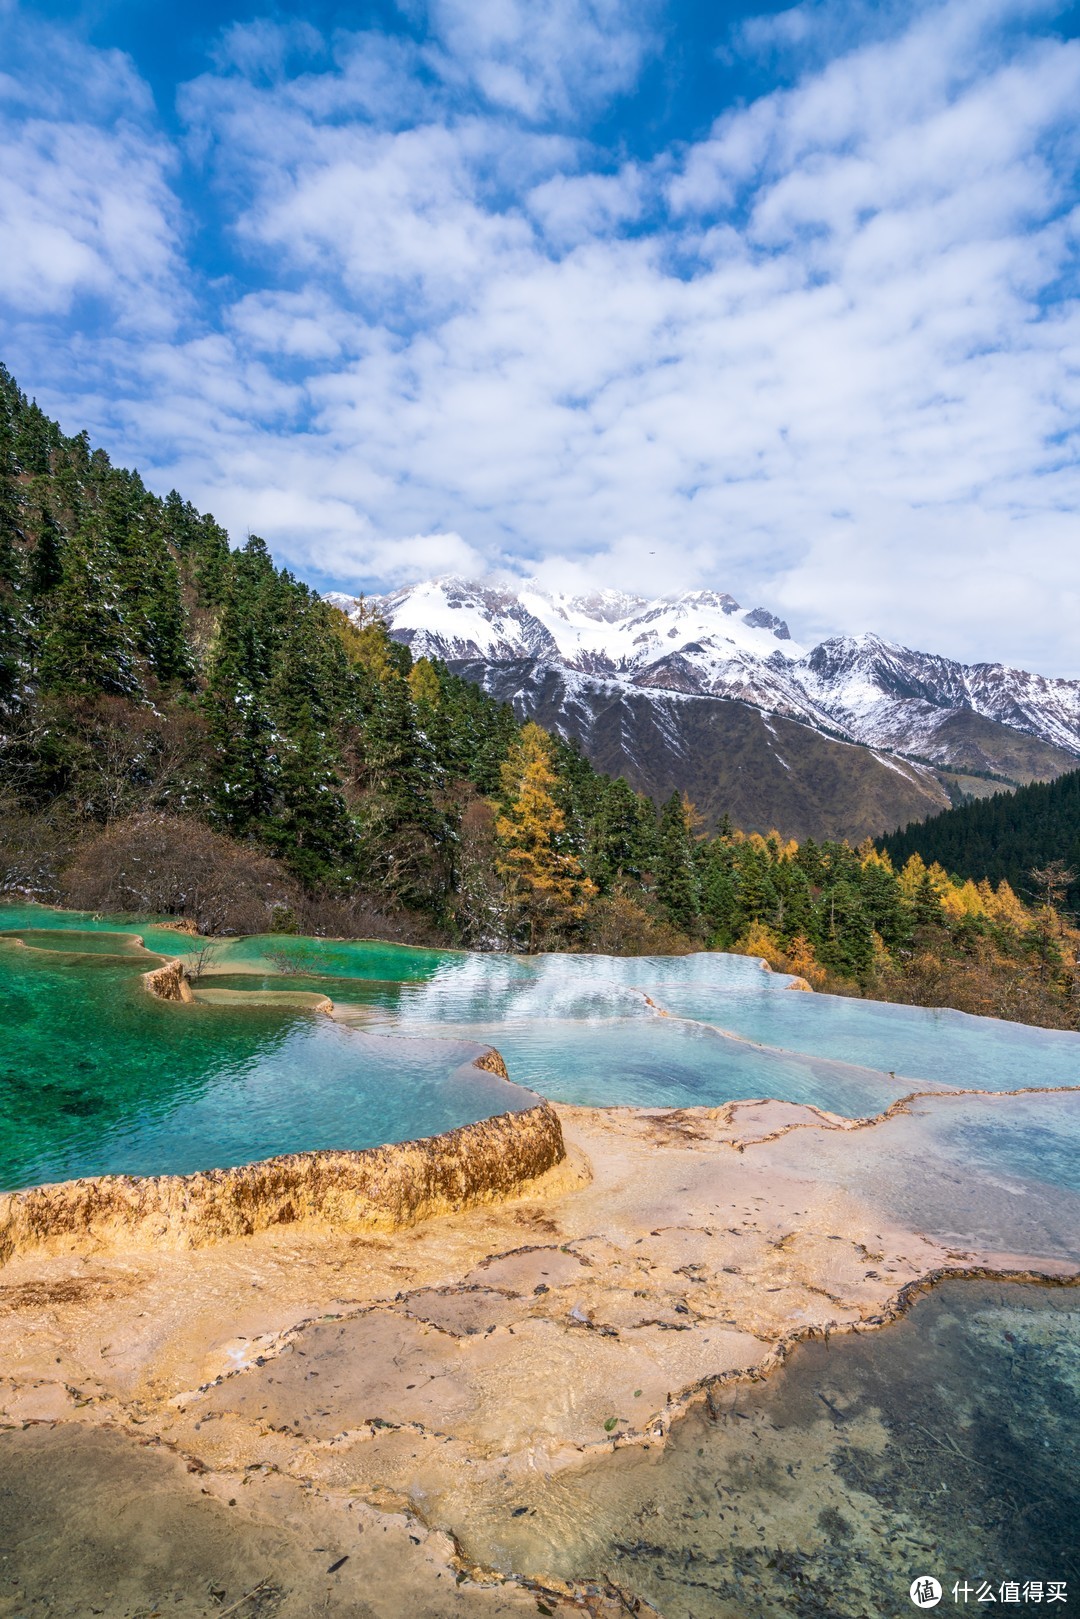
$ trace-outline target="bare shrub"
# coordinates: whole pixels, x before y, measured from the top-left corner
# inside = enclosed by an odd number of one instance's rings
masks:
[[[508,906],[503,884],[496,869],[499,847],[495,829],[495,816],[492,807],[467,784],[461,784],[462,807],[457,842],[457,892],[454,917],[461,940],[466,945],[482,949],[505,949],[508,941]]]
[[[295,926],[289,930],[303,934],[334,938],[375,939],[407,944],[440,946],[449,942],[447,932],[425,914],[408,909],[367,891],[359,891],[351,894],[303,893],[294,902],[291,919]]]
[[[300,897],[296,883],[275,860],[194,820],[162,814],[144,814],[118,821],[81,841],[59,884],[64,903],[80,909],[186,917],[204,934],[267,932],[283,909],[296,907]]]
[[[593,900],[586,915],[583,948],[591,953],[628,956],[645,955],[679,955],[698,949],[700,945],[683,934],[669,922],[653,917],[638,903],[627,894],[616,893]]]
[[[0,799],[0,895],[24,895],[41,900],[54,900],[58,892],[58,872],[64,860],[70,840],[70,831],[63,817],[29,813],[15,803]]]

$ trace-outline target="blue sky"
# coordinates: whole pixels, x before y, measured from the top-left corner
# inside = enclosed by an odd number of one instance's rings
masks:
[[[557,589],[612,584],[649,594],[708,584],[786,614],[799,640],[867,628],[927,649],[1080,676],[1080,301],[1080,9],[1033,0],[907,0],[906,4],[721,5],[681,0],[386,0],[371,5],[37,4],[0,6],[0,357],[69,431],[82,427],[159,489],[176,486],[242,536],[253,530],[312,582],[371,591],[441,572],[536,577]]]

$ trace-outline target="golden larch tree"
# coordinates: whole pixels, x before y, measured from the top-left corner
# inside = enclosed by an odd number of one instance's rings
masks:
[[[505,885],[512,916],[528,931],[529,950],[539,947],[581,919],[596,890],[575,856],[559,847],[565,832],[565,816],[552,795],[557,783],[550,738],[537,724],[527,723],[502,766],[501,779],[506,806],[495,822],[500,848],[498,871]]]

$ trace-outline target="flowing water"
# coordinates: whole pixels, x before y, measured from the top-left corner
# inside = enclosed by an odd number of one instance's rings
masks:
[[[0,1012],[7,1037],[0,1067],[0,1185],[104,1172],[173,1172],[226,1165],[316,1147],[358,1147],[425,1135],[523,1104],[526,1098],[470,1066],[482,1045],[497,1045],[515,1082],[557,1100],[594,1105],[695,1106],[762,1097],[812,1104],[851,1117],[872,1116],[912,1090],[1080,1086],[1080,1036],[943,1012],[806,994],[749,958],[712,953],[673,958],[523,957],[421,949],[379,943],[268,936],[207,942],[160,924],[55,911],[39,906],[0,906]],[[997,1123],[979,1146],[979,1120],[969,1122],[964,1152],[1041,1181],[1058,1158],[1075,1164],[1075,1108],[1062,1106],[1037,1138],[1024,1127],[1009,1141]],[[200,972],[195,1006],[159,1002],[144,993],[138,975],[175,954],[190,959]],[[335,1003],[333,1020],[317,1009],[323,996]]]
[[[127,940],[106,953],[107,932],[87,937],[71,930],[58,937],[78,950],[41,949],[39,933],[30,948],[0,939],[0,1189],[100,1173],[176,1173],[233,1165],[301,1149],[370,1146],[428,1135],[533,1103],[533,1095],[472,1065],[483,1048],[469,1039],[428,1042],[346,1028],[300,1004],[183,1004],[159,1000],[145,992],[140,975],[161,962]]]
[[[709,953],[678,958],[514,957],[279,936],[207,942],[154,923],[11,906],[0,909],[0,1189],[98,1172],[176,1173],[320,1147],[360,1147],[433,1133],[532,1102],[522,1084],[558,1100],[595,1105],[694,1106],[760,1096],[811,1104],[851,1118],[873,1117],[901,1096],[922,1092],[883,1128],[796,1130],[769,1145],[774,1165],[868,1199],[889,1217],[954,1249],[1080,1264],[1080,1036],[942,1012],[799,993],[749,959]],[[768,1383],[735,1386],[676,1425],[666,1447],[636,1447],[499,1494],[454,1528],[469,1555],[496,1568],[573,1579],[606,1575],[651,1599],[668,1619],[871,1619],[914,1612],[907,1590],[915,1576],[934,1575],[947,1590],[941,1612],[988,1602],[1079,1612],[1080,1292],[968,1282],[944,1284],[887,1330],[801,1345]],[[195,1004],[165,1003],[146,993],[140,974],[179,954],[200,970]],[[515,1085],[474,1066],[485,1045],[501,1050]],[[1066,1584],[1068,1601],[1050,1604],[1050,1585]]]

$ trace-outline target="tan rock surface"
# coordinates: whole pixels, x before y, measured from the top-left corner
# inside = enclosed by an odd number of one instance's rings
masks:
[[[205,1474],[216,1500],[236,1493],[259,1530],[334,1549],[347,1514],[368,1513],[376,1531],[351,1553],[359,1579],[373,1540],[397,1548],[389,1563],[371,1562],[369,1579],[391,1583],[347,1613],[536,1612],[536,1597],[514,1588],[502,1610],[469,1582],[477,1608],[422,1606],[450,1566],[450,1546],[418,1529],[416,1544],[380,1508],[467,1539],[470,1515],[508,1509],[516,1479],[596,1460],[614,1446],[657,1444],[695,1389],[769,1369],[796,1337],[882,1323],[904,1288],[934,1274],[976,1270],[988,1256],[955,1251],[886,1220],[880,1210],[814,1177],[818,1143],[855,1147],[866,1128],[788,1103],[750,1103],[679,1112],[558,1108],[569,1161],[518,1199],[434,1218],[393,1234],[280,1226],[202,1248],[19,1255],[0,1272],[0,1421],[62,1421],[55,1433],[106,1426],[173,1451]]]

